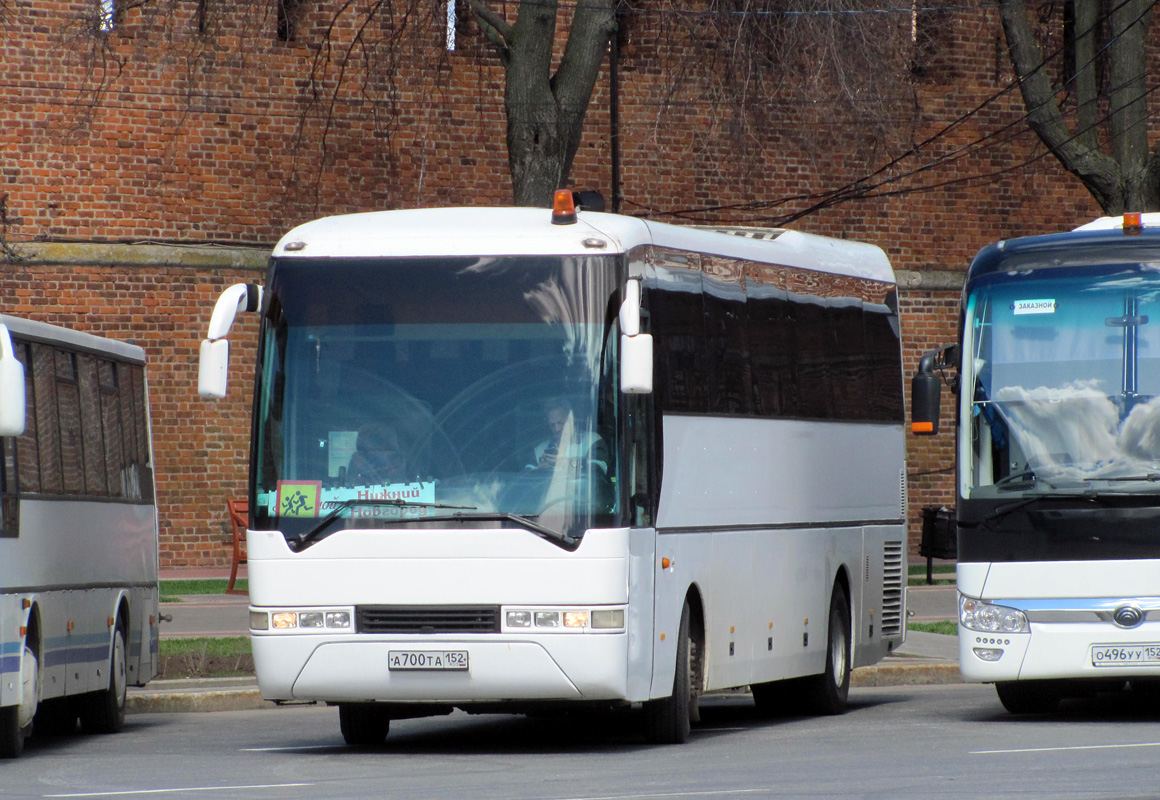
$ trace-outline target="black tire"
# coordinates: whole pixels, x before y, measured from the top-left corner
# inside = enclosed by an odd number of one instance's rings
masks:
[[[695,657],[696,645],[691,638],[690,608],[687,601],[683,606],[678,635],[673,691],[669,697],[649,701],[644,704],[645,732],[648,741],[659,744],[680,744],[686,741],[691,731],[691,722],[697,715],[695,710],[698,700]]]
[[[839,584],[835,584],[831,599],[827,630],[827,649],[825,673],[803,679],[803,691],[801,696],[804,710],[809,713],[821,715],[836,715],[844,712],[847,704],[850,683],[851,643],[852,639],[849,603],[845,589]]]
[[[389,731],[390,719],[382,708],[373,703],[339,703],[340,730],[347,745],[373,747],[382,745]]]
[[[1051,681],[1003,681],[995,684],[996,691],[1002,704],[1007,711],[1013,714],[1046,714],[1057,710],[1062,695],[1057,684]]]
[[[82,730],[86,733],[115,733],[121,731],[124,725],[128,683],[126,637],[126,626],[123,618],[118,618],[114,631],[109,664],[109,676],[108,685],[105,689],[83,696],[79,705],[79,716]]]
[[[18,722],[18,707],[14,706],[0,707],[0,758],[7,759],[17,758],[22,755],[25,735]]]
[[[72,698],[56,698],[40,702],[35,718],[34,728],[38,737],[42,735],[55,736],[70,735],[77,731],[78,717],[77,705]]]
[[[770,718],[784,716],[792,716],[802,713],[802,683],[801,678],[752,684],[750,688],[756,708],[761,716]]]
[[[32,721],[36,713],[39,695],[39,664],[36,654],[26,641],[24,648],[22,667],[22,680],[24,684],[24,702],[18,706],[8,706],[0,708],[0,758],[15,758],[20,756],[24,747],[24,740],[32,733]]]

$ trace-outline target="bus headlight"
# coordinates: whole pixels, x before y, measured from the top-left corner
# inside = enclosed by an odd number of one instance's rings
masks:
[[[1027,632],[1029,628],[1026,616],[1020,610],[961,595],[959,601],[959,619],[961,624],[968,629],[983,632],[1008,633],[1020,633]]]
[[[250,629],[256,631],[272,630],[282,632],[331,632],[337,630],[351,630],[353,617],[350,609],[333,610],[321,609],[310,609],[292,610],[286,609],[272,610],[250,608]]]
[[[503,608],[503,630],[519,630],[536,629],[542,631],[549,631],[577,633],[596,631],[607,632],[623,631],[625,626],[625,608]]]

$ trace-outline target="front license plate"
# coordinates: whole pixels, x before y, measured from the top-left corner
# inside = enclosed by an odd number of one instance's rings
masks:
[[[1144,643],[1142,644],[1108,645],[1092,645],[1091,650],[1091,663],[1096,667],[1111,667],[1127,665],[1151,665],[1160,666],[1160,643]]]
[[[424,651],[405,650],[401,651],[388,651],[388,666],[390,670],[468,670],[468,651],[463,650],[449,651]]]

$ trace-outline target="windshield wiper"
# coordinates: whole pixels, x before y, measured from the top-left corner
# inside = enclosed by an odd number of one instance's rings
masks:
[[[344,511],[356,506],[422,507],[430,508],[474,510],[475,507],[449,505],[430,502],[421,502],[398,499],[384,499],[380,500],[364,499],[349,499],[338,502],[338,506],[297,539],[297,547],[302,548],[316,538]]]
[[[561,532],[540,524],[531,518],[508,512],[478,512],[476,513],[456,513],[448,516],[452,519],[493,521],[511,521],[541,536],[568,551],[575,551],[581,543],[581,538]]]
[[[1065,500],[1088,501],[1106,503],[1108,499],[1094,490],[1089,489],[1077,493],[1055,492],[1048,492],[1031,495],[998,507],[980,521],[984,524],[1001,519],[1016,511],[1040,500]]]

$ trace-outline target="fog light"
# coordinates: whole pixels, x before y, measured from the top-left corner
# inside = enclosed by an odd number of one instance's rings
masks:
[[[535,611],[535,627],[556,628],[560,627],[560,613],[557,611]]]
[[[324,613],[320,612],[300,612],[298,619],[298,625],[302,628],[322,628],[324,625]]]
[[[505,616],[506,626],[516,628],[524,628],[531,627],[532,623],[532,612],[525,610],[517,610],[513,611],[507,611]]]
[[[996,662],[1002,657],[1004,650],[1000,648],[973,648],[973,652],[980,660],[988,662]]]
[[[338,612],[327,612],[326,617],[326,627],[331,628],[350,628],[350,613],[345,611]]]
[[[606,609],[604,610],[593,610],[591,616],[591,627],[594,629],[618,629],[624,627],[624,609]]]
[[[289,629],[297,627],[297,614],[294,612],[277,612],[272,615],[272,625],[274,629]]]
[[[250,610],[250,629],[255,630],[269,630],[269,617],[267,613],[263,611]]]

